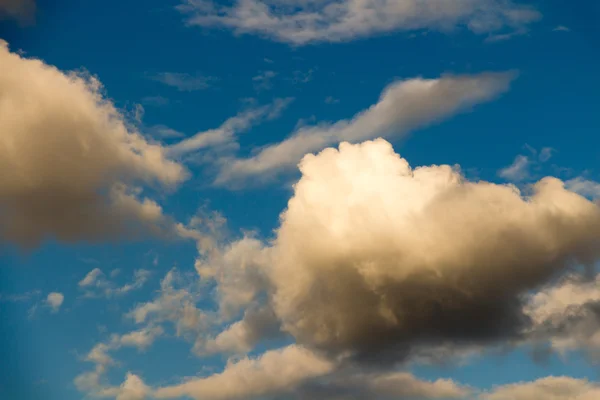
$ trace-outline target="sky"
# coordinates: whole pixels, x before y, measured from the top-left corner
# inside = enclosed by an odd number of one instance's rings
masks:
[[[9,400],[152,399],[243,400],[291,399],[354,400],[592,400],[600,398],[600,174],[596,164],[600,157],[600,6],[596,1],[538,0],[164,0],[134,1],[0,0],[0,398]]]

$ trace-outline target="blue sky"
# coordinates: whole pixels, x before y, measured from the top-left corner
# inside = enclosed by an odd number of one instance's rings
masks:
[[[595,277],[600,235],[599,109],[600,29],[595,22],[600,11],[596,2],[479,0],[293,1],[106,1],[100,2],[8,0],[0,8],[0,108],[0,236],[0,398],[13,400],[113,398],[124,400],[163,398],[231,399],[295,398],[454,399],[525,400],[542,398],[588,400],[600,395],[598,370],[600,278]],[[594,276],[579,274],[584,265]]]

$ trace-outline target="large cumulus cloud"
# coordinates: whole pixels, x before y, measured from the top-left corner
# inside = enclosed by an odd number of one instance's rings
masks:
[[[182,166],[167,159],[161,146],[149,142],[127,123],[124,117],[103,94],[100,82],[94,77],[73,73],[64,73],[40,60],[25,58],[10,52],[5,42],[0,42],[0,128],[0,185],[0,237],[24,245],[34,245],[50,235],[64,241],[105,239],[121,235],[160,233],[166,222],[159,205],[148,199],[139,199],[139,185],[157,185],[172,187],[184,179],[186,174]]]
[[[349,354],[381,360],[383,356],[397,360],[422,347],[445,344],[478,344],[519,338],[533,322],[523,309],[526,295],[574,265],[589,264],[600,256],[600,210],[597,205],[566,189],[559,179],[545,178],[533,185],[529,195],[522,194],[515,186],[466,181],[455,168],[446,165],[412,168],[383,139],[355,145],[342,143],[338,149],[327,149],[317,155],[307,155],[300,164],[302,176],[284,213],[271,250],[272,262],[268,273],[272,286],[272,304],[283,328],[303,344],[335,354]]]

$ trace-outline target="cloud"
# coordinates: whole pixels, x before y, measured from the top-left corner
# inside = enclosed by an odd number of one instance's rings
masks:
[[[561,25],[559,25],[553,29],[553,31],[558,32],[570,32],[570,29],[568,27]]]
[[[162,213],[161,207],[150,199],[139,199],[142,184],[172,188],[187,177],[185,169],[180,165],[166,158],[164,149],[160,145],[150,143],[125,121],[124,116],[103,96],[100,82],[94,77],[78,73],[65,73],[36,59],[27,59],[10,52],[6,42],[0,42],[0,64],[4,65],[0,79],[0,125],[4,128],[0,145],[0,169],[12,173],[0,175],[0,238],[25,246],[34,246],[49,236],[63,242],[104,240],[122,237],[132,238],[153,234],[162,234],[171,223]]]
[[[49,293],[46,300],[46,304],[50,307],[53,313],[54,313],[58,312],[64,300],[64,296],[62,293],[56,292],[53,292]]]
[[[219,80],[217,78],[200,74],[193,75],[186,73],[165,72],[161,72],[150,76],[151,79],[164,84],[175,88],[180,91],[184,91],[188,92],[192,91],[203,90],[208,88],[215,82]]]
[[[529,171],[530,161],[528,157],[522,155],[518,155],[515,159],[513,163],[509,166],[499,171],[498,175],[501,177],[511,181],[522,181],[530,178]]]
[[[13,18],[23,25],[28,25],[33,23],[35,19],[36,8],[37,8],[35,0],[0,0],[0,20],[7,18]]]
[[[124,400],[143,400],[150,392],[150,388],[148,388],[138,376],[128,373],[125,382],[119,387],[110,386],[106,382],[105,376],[110,367],[118,364],[109,354],[123,347],[135,347],[140,351],[144,351],[158,338],[164,334],[164,330],[159,326],[150,326],[122,335],[113,334],[108,342],[96,344],[85,357],[85,360],[95,364],[94,370],[80,374],[74,379],[74,383],[78,390],[91,396],[103,398],[108,397]]]
[[[263,71],[257,75],[252,78],[252,80],[254,83],[255,90],[268,90],[272,88],[272,80],[277,74],[276,72],[269,70]]]
[[[147,128],[146,130],[151,136],[160,138],[164,139],[181,138],[186,136],[184,134],[169,127],[164,125],[158,124],[160,125],[154,125]]]
[[[370,0],[365,1],[353,0],[319,1],[293,0],[288,1],[272,0],[235,0],[232,5],[222,5],[210,0],[185,0],[179,9],[188,15],[187,24],[205,27],[225,27],[232,30],[235,34],[252,34],[297,46],[321,42],[343,42],[398,31],[410,31],[423,29],[446,32],[465,27],[473,33],[478,34],[527,29],[530,24],[540,19],[542,15],[532,7],[516,3],[509,0],[407,0],[403,1],[389,0],[378,1]]]
[[[161,288],[156,299],[152,301],[138,304],[129,312],[127,313],[127,317],[133,320],[138,324],[146,324],[150,326],[156,326],[165,322],[170,322],[174,324],[177,331],[177,335],[184,335],[188,333],[198,333],[207,323],[207,315],[196,307],[199,297],[198,292],[189,288],[184,286],[185,281],[184,277],[179,274],[177,270],[173,269],[166,274],[161,283]]]
[[[600,398],[600,386],[583,379],[576,379],[568,377],[547,377],[533,382],[512,384],[497,387],[490,393],[481,395],[480,400],[537,400],[541,399],[548,400],[592,400]]]
[[[259,107],[248,109],[229,119],[222,124],[219,128],[197,133],[193,136],[185,139],[169,147],[169,154],[176,156],[181,156],[201,149],[235,144],[236,135],[249,129],[255,124],[265,120],[270,120],[278,117],[285,108],[292,102],[293,98],[284,98],[280,99],[276,99],[273,103]]]
[[[467,111],[476,104],[489,101],[508,90],[510,82],[515,78],[515,73],[486,73],[472,76],[447,76],[437,79],[413,79],[395,82],[385,88],[376,104],[357,114],[351,120],[342,120],[335,123],[301,127],[284,141],[267,146],[251,157],[244,159],[222,159],[221,170],[215,181],[216,184],[239,184],[252,177],[255,183],[266,180],[283,171],[293,170],[305,154],[323,149],[327,146],[343,141],[356,142],[377,137],[399,137],[414,129],[445,119],[457,113]]]
[[[538,151],[530,146],[525,144],[525,148],[532,154],[528,156],[520,155],[516,157],[511,165],[502,169],[498,172],[498,176],[512,182],[520,182],[528,180],[532,178],[531,173],[531,168],[539,169],[542,164],[550,160],[555,150],[549,147],[545,147]]]
[[[576,177],[578,178],[571,179],[566,182],[566,186],[571,190],[584,196],[596,199],[600,198],[600,183],[580,177]]]
[[[281,394],[292,391],[305,380],[329,373],[335,367],[332,363],[299,346],[291,345],[282,349],[268,351],[258,358],[245,358],[235,363],[229,363],[223,372],[203,378],[193,378],[181,384],[157,389],[153,394],[158,399],[188,396],[195,399],[212,400],[250,399]]]
[[[263,306],[259,308],[249,308],[245,313],[243,319],[234,323],[229,326],[215,337],[207,340],[200,338],[196,343],[194,349],[197,354],[230,353],[231,354],[245,354],[249,352],[263,339],[274,338],[281,336],[279,321],[273,311],[270,307]]]
[[[118,287],[115,283],[108,280],[100,268],[93,268],[78,284],[79,288],[85,291],[85,295],[88,297],[98,297],[102,296],[108,298],[115,296],[119,296],[141,288],[147,281],[151,274],[149,270],[139,269],[134,271],[133,282]],[[110,275],[114,277],[118,274],[119,270],[113,270]]]
[[[272,306],[284,330],[294,336],[299,344],[331,354],[349,354],[362,361],[399,361],[424,349],[445,345],[481,345],[520,339],[532,322],[523,310],[525,295],[576,264],[590,265],[600,258],[600,210],[597,205],[566,189],[560,180],[548,176],[534,184],[531,195],[525,197],[512,185],[467,181],[458,171],[447,165],[411,168],[386,141],[380,139],[356,145],[342,143],[338,149],[329,148],[316,155],[306,155],[300,164],[302,177],[296,184],[270,251],[271,263],[268,271]]]
[[[529,335],[532,340],[544,343],[549,341],[551,348],[562,353],[575,350],[585,349],[587,354],[596,358],[600,357],[600,274],[590,280],[577,275],[571,275],[564,278],[559,284],[546,288],[532,296],[525,308],[525,313],[530,317],[534,324]]]
[[[365,399],[384,400],[407,399],[423,400],[442,399],[466,399],[472,392],[470,388],[458,384],[451,380],[445,379],[438,379],[434,381],[424,381],[407,372],[398,371],[369,373],[354,371],[349,372],[343,370],[334,372],[321,379],[317,379],[308,382],[297,390],[298,399],[325,400],[353,400]]]

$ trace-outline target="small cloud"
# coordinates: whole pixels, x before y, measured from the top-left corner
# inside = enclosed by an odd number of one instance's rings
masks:
[[[52,292],[47,296],[46,303],[51,309],[53,313],[54,313],[58,312],[64,300],[64,296],[62,293],[56,292]]]
[[[31,291],[19,294],[6,294],[0,293],[0,302],[9,302],[13,303],[20,302],[24,302],[28,301],[32,299],[32,297],[38,296],[41,292],[38,290],[33,290],[35,291]]]
[[[218,78],[204,75],[199,73],[193,75],[186,73],[165,72],[161,72],[150,76],[149,78],[153,80],[178,89],[180,91],[194,91],[208,89],[214,82],[218,81]]]
[[[545,162],[549,160],[554,152],[554,149],[553,149],[549,147],[545,147],[544,149],[543,147],[539,153],[538,158],[540,162]]]
[[[292,82],[296,84],[299,83],[306,83],[312,80],[313,78],[314,69],[309,69],[309,70],[305,72],[303,71],[297,70],[293,72],[293,75]]]
[[[486,43],[493,43],[510,40],[511,39],[515,37],[522,36],[528,33],[528,31],[524,30],[518,30],[516,31],[515,31],[503,34],[495,34],[488,36],[485,40]]]
[[[268,58],[265,58],[263,59],[265,63],[272,64],[274,63],[274,61]]]
[[[259,91],[260,90],[268,90],[272,88],[272,80],[277,74],[276,72],[269,70],[261,72],[257,75],[252,78],[252,80],[254,83],[255,90]]]
[[[142,98],[141,103],[147,106],[153,106],[157,107],[162,106],[169,104],[169,99],[166,98],[161,96],[149,96]]]
[[[534,168],[539,169],[541,165],[549,160],[552,156],[555,150],[549,147],[545,147],[538,151],[534,148],[526,144],[524,147],[531,153],[532,156],[518,155],[510,166],[501,169],[498,173],[499,176],[507,180],[514,182],[520,182],[531,178],[530,168]]]
[[[513,163],[509,166],[500,170],[498,174],[501,177],[511,181],[522,181],[528,179],[530,176],[529,171],[530,161],[528,157],[522,155],[518,155],[515,159]]]
[[[582,177],[576,177],[565,182],[566,188],[583,196],[588,197],[594,199],[600,199],[600,183],[595,181],[589,180]]]
[[[327,104],[335,104],[339,103],[340,100],[331,96],[327,96],[329,97],[326,97],[325,102]]]
[[[122,286],[117,286],[114,282],[107,279],[105,274],[98,268],[95,268],[88,273],[78,284],[79,288],[85,292],[85,297],[100,297],[111,298],[111,297],[124,295],[134,290],[140,289],[148,280],[151,274],[149,270],[140,269],[134,271],[133,281]],[[120,274],[120,269],[115,269],[110,272],[110,277],[114,278]]]
[[[146,132],[150,135],[156,138],[161,138],[165,139],[174,138],[181,138],[185,137],[185,134],[169,127],[165,125],[160,124],[154,125],[146,128]]]
[[[555,32],[569,32],[571,31],[570,28],[567,27],[562,25],[559,25],[552,30]]]

